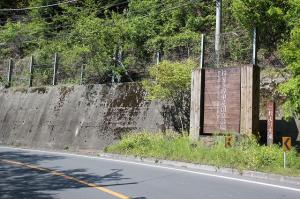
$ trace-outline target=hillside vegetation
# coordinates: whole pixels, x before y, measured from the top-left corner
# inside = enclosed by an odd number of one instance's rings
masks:
[[[212,45],[215,20],[215,2],[206,0],[80,0],[72,1],[44,0],[1,0],[0,5],[0,81],[5,84],[5,75],[6,59],[13,58],[16,62],[16,70],[23,71],[27,67],[29,57],[34,56],[36,66],[35,77],[42,84],[46,84],[51,78],[51,71],[48,67],[52,65],[54,52],[59,54],[60,76],[64,83],[78,83],[79,72],[81,68],[85,68],[85,82],[92,83],[135,81],[145,78],[149,78],[149,68],[156,64],[156,60],[160,59],[178,62],[189,59],[197,62],[199,57],[200,33],[207,33],[208,44]],[[288,97],[285,104],[286,116],[298,116],[300,109],[300,0],[223,0],[223,29],[226,47],[230,49],[230,54],[224,53],[234,62],[246,58],[243,49],[251,47],[251,40],[239,39],[230,42],[241,30],[251,38],[253,28],[257,27],[259,31],[259,41],[260,57],[269,61],[261,63],[261,66],[269,66],[280,61],[280,67],[287,67],[290,77],[288,82],[280,86],[279,91]],[[155,69],[150,69],[152,85],[155,85],[155,74],[161,74]],[[161,96],[166,97],[169,91],[162,87],[164,92],[150,88]],[[54,6],[39,7],[59,3],[61,4]],[[208,51],[208,57],[214,51]],[[31,9],[21,9],[26,7]],[[185,81],[190,81],[188,77]]]

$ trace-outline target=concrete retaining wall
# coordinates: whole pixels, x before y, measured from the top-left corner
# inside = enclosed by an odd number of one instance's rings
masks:
[[[162,109],[162,104],[158,102],[150,102],[145,99],[145,93],[138,84],[130,84],[106,85],[73,86],[30,88],[32,89],[5,89],[0,91],[0,144],[38,148],[65,149],[101,149],[119,139],[122,134],[131,131],[140,131],[144,129],[151,131],[157,131],[163,129],[170,128],[165,123],[161,113]]]
[[[105,85],[43,87],[27,89],[22,88],[0,89],[0,144],[7,145],[35,148],[66,149],[79,150],[96,150],[101,149],[119,139],[121,135],[131,131],[139,131],[146,130],[155,132],[160,130],[181,128],[180,123],[174,116],[174,110],[167,105],[160,102],[151,102],[145,99],[146,94],[139,84],[135,83],[127,83],[125,84]],[[279,143],[282,136],[288,136],[292,137],[293,145],[297,145],[300,152],[300,124],[299,120],[295,120],[285,121],[281,120],[281,112],[279,108],[275,125],[276,132],[275,139],[275,143]],[[262,142],[266,143],[266,131],[265,110],[261,109],[260,133],[262,137]]]

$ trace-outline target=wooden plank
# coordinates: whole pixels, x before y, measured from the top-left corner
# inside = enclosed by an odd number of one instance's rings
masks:
[[[241,124],[240,128],[242,134],[250,135],[253,133],[258,133],[259,123],[259,72],[259,68],[252,65],[247,65],[243,67],[241,74]]]
[[[201,76],[202,72],[202,69],[198,68],[199,69],[194,70],[192,74],[191,91],[191,102],[190,121],[190,133],[189,135],[190,139],[194,140],[198,140],[200,135],[201,121],[201,92],[202,80]]]
[[[240,133],[243,134],[244,134],[245,130],[245,122],[244,124],[245,118],[244,120],[245,112],[245,84],[246,86],[245,81],[245,66],[242,66],[241,69],[241,109],[240,114],[241,112],[240,125]]]
[[[260,68],[258,66],[254,65],[254,78],[253,85],[254,89],[253,98],[253,133],[259,133],[259,117],[260,99]]]
[[[192,72],[191,87],[191,96],[190,113],[190,129],[189,134],[190,138],[194,139],[196,137],[195,132],[195,127],[196,125],[194,121],[195,119],[195,113],[196,115],[195,110],[195,88],[196,84],[195,86],[196,71],[194,71]]]
[[[249,135],[249,129],[251,125],[249,125],[249,120],[253,119],[250,117],[249,116],[251,112],[251,109],[249,113],[249,107],[251,103],[252,100],[248,98],[250,97],[248,96],[251,96],[251,89],[249,85],[251,80],[249,78],[249,68],[250,67],[246,66],[246,104],[245,121],[246,126],[245,133],[245,134]]]

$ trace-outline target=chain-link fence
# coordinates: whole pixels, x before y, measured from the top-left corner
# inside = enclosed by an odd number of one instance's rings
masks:
[[[57,61],[54,54],[49,54],[41,56],[33,56],[32,69],[32,75],[30,72],[31,56],[22,59],[12,60],[13,67],[11,82],[10,86],[25,86],[29,85],[29,80],[32,76],[32,86],[52,85],[54,76],[54,65],[57,64],[56,81],[57,84],[93,84],[109,82],[111,83],[137,81],[148,76],[148,68],[165,60],[174,61],[182,61],[187,59],[191,59],[200,64],[201,50],[201,35],[188,37],[176,41],[168,40],[157,43],[151,47],[143,47],[138,48],[133,46],[129,47],[123,46],[116,48],[114,53],[103,58],[85,57],[71,58],[63,53],[57,53]],[[217,67],[238,67],[243,65],[252,63],[253,51],[253,33],[245,30],[222,33],[220,36],[220,44],[217,48],[215,44],[215,34],[213,33],[204,35],[204,68]],[[274,54],[270,55],[261,48],[258,52],[258,64],[261,66],[268,66],[275,63],[280,66],[281,62]],[[8,78],[9,59],[4,60],[0,60],[0,83],[6,86]],[[269,59],[270,56],[274,59]]]
[[[54,55],[49,55],[45,61],[45,59],[41,59],[35,58],[33,55],[32,70],[32,85],[35,86],[50,85],[52,84],[54,67],[53,65]]]
[[[11,82],[11,86],[27,86],[29,81],[29,64],[30,60],[28,58],[24,58],[24,59],[15,60],[11,60],[11,67],[12,71]],[[6,61],[8,62],[7,64],[9,65],[9,60]]]
[[[253,49],[252,38],[252,34],[246,31],[237,31],[233,32],[224,33],[220,34],[220,42],[219,46],[216,46],[215,39],[215,35],[210,34],[205,36],[204,67],[232,67],[239,66],[252,63],[252,53]]]
[[[55,83],[56,84],[80,83],[81,75],[81,68],[76,65],[72,66],[67,65],[63,65],[63,57],[57,56],[57,60],[55,60],[55,55],[49,55],[49,57],[41,59],[35,58],[34,56],[21,59],[13,59],[1,60],[0,65],[0,84],[3,86],[23,87],[26,86],[33,86],[54,85],[53,78],[57,79]],[[57,71],[55,77],[54,74],[55,61],[57,66]],[[9,70],[11,70],[11,80],[9,83]],[[32,80],[30,83],[30,79]],[[32,68],[32,70],[29,69]]]
[[[187,40],[188,41],[182,42],[180,46],[166,47],[163,51],[163,53],[161,58],[164,60],[176,61],[180,61],[188,59],[195,60],[199,60],[200,56],[200,49],[201,44],[200,35],[199,36],[197,39],[198,40],[193,40],[192,42]]]

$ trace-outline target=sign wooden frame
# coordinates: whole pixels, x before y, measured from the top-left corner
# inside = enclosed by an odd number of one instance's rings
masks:
[[[200,135],[208,135],[214,133],[237,133],[250,135],[258,132],[259,126],[259,76],[260,72],[259,67],[252,65],[245,65],[240,67],[234,68],[206,69],[197,68],[192,75],[191,101],[190,124],[190,137],[193,139],[199,139]],[[221,109],[226,109],[226,114],[221,118],[219,114]],[[221,100],[226,96],[226,100],[225,102]],[[225,118],[227,122],[222,124]],[[212,102],[209,106],[208,100]],[[210,95],[213,100],[208,98]],[[208,109],[211,105],[211,110]],[[207,128],[211,125],[210,129]],[[222,108],[222,104],[225,106]]]

